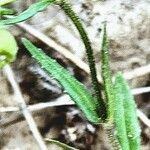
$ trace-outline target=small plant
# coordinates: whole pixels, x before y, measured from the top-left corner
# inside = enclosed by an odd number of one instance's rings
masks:
[[[85,46],[89,64],[94,91],[94,98],[92,95],[86,88],[86,87],[69,74],[69,72],[67,71],[54,60],[48,56],[40,49],[35,46],[27,39],[23,38],[22,41],[27,50],[31,53],[32,56],[50,76],[53,76],[62,86],[68,94],[76,104],[82,111],[87,119],[94,124],[102,124],[114,149],[117,150],[140,150],[140,129],[137,118],[136,111],[136,106],[132,95],[128,85],[121,73],[117,73],[115,77],[115,83],[112,82],[112,78],[111,71],[109,63],[109,44],[106,31],[106,25],[104,25],[104,30],[102,41],[101,54],[102,70],[103,86],[103,90],[98,82],[97,77],[95,66],[95,60],[94,62],[93,52],[90,41],[86,32],[82,25],[80,20],[66,0],[41,0],[31,6],[25,11],[19,15],[13,18],[4,20],[0,20],[0,24],[1,26],[13,24],[26,20],[36,14],[37,12],[42,11],[48,6],[53,3],[59,5],[63,9],[66,14],[72,21],[76,27]],[[13,60],[16,53],[12,50],[15,46],[8,48],[4,46],[6,52],[13,55],[13,59],[8,60]],[[66,146],[56,141],[50,141],[56,144],[61,145],[64,147]],[[11,36],[6,34],[5,40]],[[2,50],[0,50],[0,55],[3,55]],[[0,62],[2,66],[6,63]],[[101,96],[104,92],[104,98]],[[1,33],[0,35],[0,42],[1,40]]]
[[[18,49],[17,44],[14,37],[13,36],[10,32],[3,27],[1,27],[0,30],[0,67],[1,69],[4,65],[9,63],[15,60],[17,51]]]

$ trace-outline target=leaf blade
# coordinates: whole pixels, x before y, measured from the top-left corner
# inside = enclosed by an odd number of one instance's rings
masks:
[[[62,67],[54,60],[49,57],[46,55],[40,50],[34,46],[31,42],[26,39],[23,39],[22,41],[25,46],[32,55],[38,62],[42,67],[44,69],[58,81],[59,81],[62,86],[63,86],[65,90],[71,97],[74,101],[84,113],[87,119],[92,122],[96,124],[99,124],[100,122],[99,114],[97,112],[97,107],[95,103],[92,102],[93,98],[92,96],[83,85],[74,78]]]
[[[123,97],[123,101],[125,116],[125,121],[127,134],[129,142],[130,148],[130,150],[140,150],[140,128],[137,117],[136,110],[136,105],[130,89],[126,81],[121,73],[118,76],[118,77],[120,80],[120,82],[122,93],[121,93]]]
[[[108,113],[107,111],[108,116],[108,120],[111,122],[113,122],[114,116],[114,91],[112,82],[112,78],[111,71],[109,63],[109,48],[107,35],[106,30],[106,23],[104,26],[103,37],[102,42],[101,55],[102,65],[101,63],[102,76],[104,85],[105,93],[105,97],[108,104]]]
[[[101,117],[104,121],[105,120],[107,115],[106,112],[106,106],[104,101],[103,100],[101,92],[102,88],[102,84],[101,86],[98,82],[96,69],[95,64],[94,56],[93,51],[90,40],[88,37],[88,35],[85,30],[81,21],[77,14],[74,12],[71,6],[68,2],[69,1],[64,0],[60,0],[60,2],[58,2],[58,5],[62,8],[65,13],[70,19],[72,21],[76,28],[79,33],[81,40],[82,40],[86,50],[87,57],[90,70],[92,83],[93,85],[94,93],[96,98],[95,99],[95,103],[97,103],[97,109],[101,115]]]
[[[13,18],[8,19],[4,20],[0,20],[0,25],[9,25],[14,24],[25,21],[26,20],[32,17],[39,12],[42,11],[48,7],[46,6],[50,6],[48,5],[52,3],[56,0],[43,0],[45,1],[41,1],[31,5],[28,9],[21,13],[17,16],[16,16]]]
[[[123,103],[124,98],[124,94],[121,94],[125,91],[122,91],[122,85],[120,80],[123,80],[121,79],[120,78],[120,73],[117,73],[116,77],[115,75],[114,89],[115,97],[114,102],[115,108],[114,117],[114,121],[117,137],[122,149],[123,150],[130,150],[129,145],[129,143],[127,135],[126,125],[125,121],[125,117],[124,102]]]
[[[13,61],[16,57],[17,51],[18,51],[18,47],[16,41],[14,37],[9,31],[2,27],[0,29],[0,67],[1,69],[4,65],[9,63]]]

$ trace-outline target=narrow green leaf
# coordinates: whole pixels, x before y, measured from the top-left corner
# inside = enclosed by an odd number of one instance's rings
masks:
[[[101,87],[99,83],[98,83],[96,70],[95,66],[95,62],[93,54],[93,50],[91,46],[91,43],[85,30],[79,18],[76,13],[75,13],[71,7],[71,5],[66,1],[68,0],[60,0],[60,2],[56,4],[59,4],[62,9],[63,9],[65,13],[71,20],[74,24],[78,31],[83,42],[85,46],[88,60],[90,69],[92,82],[95,93],[96,98],[94,103],[97,103],[97,110],[99,110],[101,115],[102,119],[106,119],[106,107],[104,102],[102,98],[101,91]]]
[[[14,14],[14,10],[1,7],[0,8],[0,16],[5,15],[10,15]]]
[[[97,106],[94,102],[94,98],[92,96],[87,90],[84,86],[84,85],[79,82],[73,77],[69,74],[69,72],[59,65],[57,62],[46,55],[39,49],[34,46],[29,40],[25,39],[22,39],[23,43],[30,53],[32,54],[33,58],[35,58],[41,66],[42,68],[46,70],[48,74],[52,75],[64,88],[65,90],[71,97],[74,101],[84,113],[88,120],[96,124],[99,124],[100,122],[99,114],[97,112]]]
[[[11,62],[16,58],[16,54],[18,50],[17,44],[13,35],[8,31],[4,28],[1,27],[0,30],[0,68],[1,68],[6,64]]]
[[[122,86],[123,86],[122,83],[122,78],[120,78],[120,74],[117,74],[115,77],[114,89],[115,93],[115,98],[114,102],[115,108],[114,118],[115,128],[118,140],[122,148],[122,150],[130,150],[129,145],[129,144],[126,128],[125,118],[124,101],[124,93],[122,93],[126,91],[123,91]]]
[[[57,145],[65,150],[80,150],[73,147],[69,146],[68,145],[63,143],[56,140],[50,139],[46,139],[46,141],[52,143],[52,144],[56,144]]]
[[[56,0],[44,0],[42,1],[41,1],[31,5],[29,8],[17,16],[16,17],[4,20],[0,20],[0,25],[8,25],[18,23],[26,20],[30,18],[39,12],[42,11],[47,8],[47,6],[55,1]]]
[[[111,71],[109,63],[109,54],[108,50],[109,48],[107,36],[106,29],[106,24],[104,27],[104,30],[102,42],[101,58],[102,62],[101,66],[102,68],[102,76],[104,84],[105,94],[106,100],[108,104],[108,117],[109,121],[112,121],[113,123],[114,113],[114,91],[112,82],[112,78]]]
[[[15,1],[17,0],[0,0],[0,6],[10,3]]]
[[[140,150],[140,129],[137,117],[136,111],[136,107],[134,99],[131,93],[131,91],[127,83],[123,77],[123,76],[120,72],[117,76],[117,82],[118,82],[117,84],[119,85],[120,89],[116,89],[119,90],[120,94],[122,94],[124,109],[125,122],[127,134],[128,139],[130,147],[130,150]]]

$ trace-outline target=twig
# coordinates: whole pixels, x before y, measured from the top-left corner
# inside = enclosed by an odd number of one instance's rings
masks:
[[[7,65],[3,68],[5,69],[3,70],[9,81],[14,91],[14,93],[16,97],[16,101],[18,104],[28,124],[33,135],[39,146],[41,150],[47,150],[46,146],[39,132],[32,116],[29,110],[28,110],[25,102],[19,87],[14,77],[14,75],[13,71],[9,65]]]
[[[74,103],[70,98],[69,96],[64,94],[65,95],[63,95],[54,101],[52,101],[44,103],[40,103],[32,105],[30,105],[26,108],[28,108],[28,110],[33,111],[35,111],[51,107],[66,105],[74,105]],[[19,111],[21,110],[17,107],[0,107],[0,113],[7,112],[14,112]]]
[[[43,113],[42,109],[44,109],[56,106],[73,105],[74,105],[74,102],[69,99],[71,98],[67,95],[63,95],[57,99],[53,102],[41,103],[28,106],[28,108],[32,113],[33,116],[37,116],[38,115],[39,117],[41,110]],[[0,110],[0,112],[14,112],[14,114],[13,114],[8,118],[7,118],[0,120],[0,128],[5,128],[16,123],[24,120],[24,118],[22,114],[21,112],[20,114],[20,109],[17,107],[1,107]]]
[[[150,92],[150,87],[140,87],[142,88],[138,88],[132,89],[132,93],[133,95],[137,95],[141,94],[148,93]]]
[[[30,105],[27,107],[30,111],[34,111],[39,110],[50,107],[60,106],[65,105],[73,105],[74,103],[75,102],[71,101],[69,96],[65,94],[63,95],[55,100],[56,101],[52,101],[45,103],[40,103],[32,105]],[[150,92],[150,87],[142,87],[140,88],[136,88],[131,90],[133,95],[137,95],[141,94],[148,93]],[[9,112],[15,112],[20,111],[18,107],[0,107],[0,113]]]
[[[26,108],[29,108],[27,109],[31,111],[35,111],[51,107],[59,106],[68,105],[74,105],[75,103],[71,100],[69,96],[64,94],[65,95],[63,95],[55,100],[55,101],[46,102],[44,103],[40,103],[32,105],[30,105]],[[17,107],[0,107],[0,113],[9,112],[16,112],[21,110]]]
[[[53,102],[49,102],[36,104],[28,106],[28,109],[33,112],[34,111],[36,112],[37,111],[51,107],[60,106],[69,105],[73,105],[75,104],[70,98],[68,95],[64,95],[62,96],[55,101]],[[137,114],[140,119],[143,123],[149,127],[150,127],[150,121],[147,117],[143,112],[140,111],[142,110],[137,109]],[[10,112],[10,111],[14,112],[19,111],[19,108],[17,107],[1,107],[0,110],[0,112]],[[19,117],[14,119],[14,122],[16,122],[15,120],[19,120],[17,119],[21,116],[17,116]],[[8,122],[6,123],[4,123],[1,125],[0,126],[5,126],[3,125],[8,124]]]
[[[65,48],[57,44],[54,40],[47,36],[43,33],[32,27],[32,26],[25,23],[21,23],[17,24],[17,25],[29,33],[33,36],[40,40],[47,45],[63,55],[64,56],[75,64],[81,69],[88,73],[90,73],[89,66],[76,56],[72,53],[70,52]]]
[[[19,111],[19,107],[13,107],[9,106],[11,107],[7,106],[9,107],[0,107],[0,113],[9,112],[15,112]]]
[[[124,73],[124,77],[128,80],[142,76],[146,74],[150,73],[150,64],[148,64],[148,65],[137,68],[129,72]]]
[[[137,114],[140,119],[144,124],[150,128],[150,121],[147,117],[141,110],[137,109]]]

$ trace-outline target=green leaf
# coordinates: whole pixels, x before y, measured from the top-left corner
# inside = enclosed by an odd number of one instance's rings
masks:
[[[15,13],[14,10],[1,7],[0,8],[0,16],[5,15],[11,15]]]
[[[4,65],[9,63],[13,61],[16,57],[16,56],[18,49],[17,44],[14,37],[10,32],[5,29],[1,27],[0,30],[0,67],[1,69]]]
[[[101,65],[102,71],[102,75],[103,81],[105,92],[105,97],[107,102],[108,108],[108,120],[111,122],[113,122],[114,114],[114,91],[112,82],[112,78],[111,71],[109,63],[109,48],[107,36],[106,29],[106,25],[104,25],[104,30],[102,42],[101,55],[102,64]]]
[[[131,91],[126,81],[121,73],[118,73],[116,77],[116,86],[119,86],[116,88],[115,89],[117,94],[118,91],[118,94],[115,95],[118,96],[123,99],[122,100],[124,108],[124,116],[127,135],[127,136],[129,143],[130,150],[140,150],[140,128],[137,117],[136,111],[136,107],[134,99],[131,93]],[[118,117],[120,111],[122,111],[120,107],[120,110],[118,107],[118,115],[115,117]],[[123,124],[122,128],[122,130],[124,126]],[[118,132],[119,133],[121,137],[121,133]],[[119,128],[121,128],[120,126]]]
[[[66,92],[70,95],[72,99],[84,113],[88,120],[96,124],[99,124],[100,122],[99,114],[97,112],[97,106],[94,102],[95,100],[85,87],[84,85],[77,81],[74,77],[69,74],[69,72],[59,65],[57,62],[46,55],[39,49],[34,46],[29,40],[25,39],[22,39],[23,43],[28,50],[31,54],[34,59],[36,59],[43,69],[47,71],[47,73],[55,78],[64,88]]]
[[[98,83],[96,70],[94,57],[93,52],[93,50],[91,46],[91,43],[85,30],[80,19],[77,15],[73,10],[71,7],[71,5],[66,1],[68,0],[60,0],[60,3],[58,3],[65,13],[71,20],[75,26],[79,33],[84,45],[86,49],[87,56],[90,69],[92,82],[96,98],[94,103],[97,103],[97,110],[98,110],[100,114],[102,119],[105,120],[106,118],[106,107],[104,102],[102,98],[101,91],[102,88],[100,84]]]
[[[124,96],[123,92],[124,92],[122,88],[123,84],[122,86],[122,77],[120,77],[120,73],[115,76],[114,90],[115,92],[115,98],[114,103],[115,107],[114,120],[116,132],[118,140],[122,148],[122,150],[130,150],[128,138],[126,128],[125,118],[124,101]]]
[[[42,11],[48,7],[46,6],[50,6],[48,5],[52,3],[56,0],[44,0],[42,1],[41,1],[31,5],[29,8],[17,16],[16,17],[4,20],[0,20],[0,25],[8,25],[17,23],[22,22],[30,18],[39,12]]]
[[[68,144],[65,144],[56,140],[50,139],[46,139],[46,141],[52,143],[52,144],[56,144],[57,145],[65,150],[80,150],[78,149],[77,149],[67,145]]]

